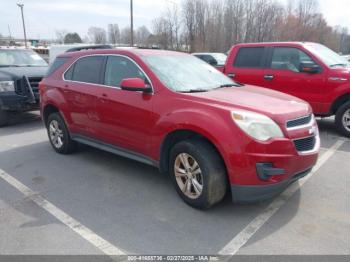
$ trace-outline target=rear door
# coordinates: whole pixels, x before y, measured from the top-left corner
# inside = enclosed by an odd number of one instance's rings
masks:
[[[275,90],[293,95],[302,99],[310,103],[315,112],[319,112],[323,95],[326,82],[326,78],[322,70],[318,73],[306,73],[300,72],[300,64],[303,62],[312,62],[317,64],[311,56],[299,48],[293,47],[275,47],[270,49],[269,67],[264,72],[264,86]]]
[[[69,115],[72,125],[71,132],[91,137],[96,137],[98,132],[96,128],[96,124],[99,120],[96,111],[96,95],[102,80],[102,71],[105,58],[104,56],[87,56],[79,59],[68,69],[64,75],[65,80],[63,94],[68,104],[69,110]]]
[[[226,68],[225,69],[225,74],[232,78],[234,80],[241,83],[253,85],[262,86],[264,83],[263,79],[264,75],[265,59],[266,56],[265,47],[240,47],[235,55],[233,55],[233,59],[228,59]]]

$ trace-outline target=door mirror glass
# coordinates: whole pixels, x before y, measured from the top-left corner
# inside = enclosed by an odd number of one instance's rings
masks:
[[[147,93],[151,93],[152,92],[152,88],[147,84],[146,84],[144,80],[140,78],[127,78],[122,80],[120,85],[122,90],[133,91],[139,91]]]
[[[321,69],[319,65],[318,65],[313,62],[309,61],[305,62],[305,61],[300,63],[300,72],[314,74],[320,72]]]

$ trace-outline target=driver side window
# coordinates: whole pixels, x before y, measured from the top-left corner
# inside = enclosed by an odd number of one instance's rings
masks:
[[[282,47],[277,47],[275,48],[274,48],[272,57],[271,66],[270,66],[272,69],[287,70],[295,72],[300,72],[300,67],[301,63],[306,62],[310,62],[314,63],[314,62],[311,57],[302,51],[296,48]]]
[[[120,87],[120,84],[123,79],[130,78],[140,78],[144,80],[146,80],[146,78],[142,71],[129,59],[121,56],[109,56],[106,65],[104,81],[104,84],[109,86]]]

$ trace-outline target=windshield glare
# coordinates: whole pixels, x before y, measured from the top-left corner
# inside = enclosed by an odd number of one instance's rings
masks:
[[[178,92],[207,91],[217,88],[223,85],[236,85],[233,81],[213,67],[191,55],[150,55],[142,57],[145,62],[152,70],[162,82],[165,86],[174,91]]]
[[[21,49],[15,50],[1,50],[0,48],[0,66],[47,66],[47,64],[38,54],[31,50],[19,50]]]
[[[320,59],[327,65],[331,67],[334,66],[343,66],[345,67],[350,66],[350,64],[346,59],[330,49],[320,44],[309,44],[305,46],[307,47],[306,48],[314,54]]]

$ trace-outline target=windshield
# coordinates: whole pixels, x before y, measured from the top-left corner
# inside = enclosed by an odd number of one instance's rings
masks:
[[[47,66],[47,64],[38,54],[31,50],[17,49],[0,49],[0,67],[22,66]]]
[[[150,55],[142,57],[145,62],[163,83],[170,89],[177,92],[193,92],[208,91],[217,88],[237,85],[230,79],[216,69],[215,68],[191,55]]]
[[[350,66],[350,64],[346,59],[330,49],[320,44],[309,44],[305,46],[305,47],[320,59],[327,65],[330,67],[334,67],[339,66],[346,67]]]
[[[227,55],[220,53],[213,53],[211,54],[217,61],[219,66],[220,65],[225,65],[227,57]]]

